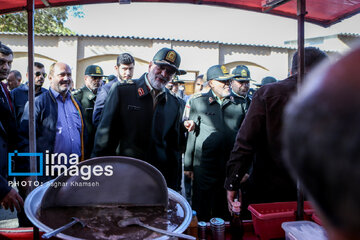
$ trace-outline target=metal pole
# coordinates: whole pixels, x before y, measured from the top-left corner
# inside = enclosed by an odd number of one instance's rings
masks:
[[[28,26],[28,70],[29,92],[28,96],[29,98],[29,152],[34,153],[36,152],[36,134],[35,130],[34,107],[34,102],[35,94],[33,66],[34,66],[34,0],[27,0],[27,4]],[[35,173],[37,172],[36,156],[30,158],[30,172]],[[29,193],[33,188],[33,184],[31,184]],[[33,182],[36,180],[36,176],[32,177]]]
[[[36,153],[36,135],[35,129],[34,106],[35,91],[34,82],[34,72],[33,68],[34,64],[34,0],[27,0],[28,34],[28,72],[29,94],[28,93],[29,101],[29,153]],[[30,156],[30,173],[37,173],[37,160],[35,156]],[[33,234],[33,239],[39,239],[39,229],[36,227],[34,227]],[[37,180],[37,176],[31,176],[30,180],[33,183]],[[28,190],[28,194],[34,189],[34,184],[31,184]]]
[[[306,0],[297,0],[298,32],[298,69],[297,82],[298,90],[304,78],[305,61],[304,54],[304,24],[306,12]],[[303,190],[302,188],[299,180],[297,180],[297,212],[296,219],[299,220],[303,220],[304,218],[304,199]]]

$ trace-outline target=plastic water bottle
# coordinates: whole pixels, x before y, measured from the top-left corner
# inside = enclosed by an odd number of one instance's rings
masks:
[[[198,238],[198,221],[196,211],[193,210],[192,213],[192,219],[189,226],[187,230],[187,234],[195,237]]]

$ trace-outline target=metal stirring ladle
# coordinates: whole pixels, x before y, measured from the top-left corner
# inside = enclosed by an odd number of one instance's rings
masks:
[[[42,238],[47,239],[48,239],[67,229],[74,225],[74,224],[79,223],[83,226],[81,227],[85,227],[86,224],[81,220],[75,217],[72,217],[73,221],[65,225],[54,230],[49,232],[42,235]]]
[[[137,225],[148,229],[162,234],[172,236],[181,238],[185,239],[196,240],[196,238],[192,236],[184,234],[172,232],[157,228],[153,227],[142,222],[141,222],[139,218],[135,217],[131,218],[125,219],[119,221],[118,224],[119,227],[126,227],[130,225]]]

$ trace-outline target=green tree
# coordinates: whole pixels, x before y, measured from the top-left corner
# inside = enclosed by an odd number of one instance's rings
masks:
[[[34,32],[46,34],[46,33],[69,34],[74,34],[74,32],[68,28],[64,27],[64,23],[67,19],[69,14],[80,18],[84,16],[81,6],[73,6],[71,7],[60,7],[54,8],[36,9],[34,16]],[[23,11],[24,12],[20,12],[9,14],[0,15],[0,31],[5,32],[27,32],[27,12]]]

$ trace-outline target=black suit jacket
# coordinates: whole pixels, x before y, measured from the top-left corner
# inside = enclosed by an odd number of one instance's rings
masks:
[[[4,198],[11,189],[8,185],[7,179],[8,177],[8,153],[13,152],[16,148],[18,140],[18,136],[17,132],[15,116],[14,112],[10,109],[8,104],[8,100],[4,94],[0,93],[0,201]],[[1,86],[0,87],[0,91],[2,91]]]

